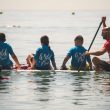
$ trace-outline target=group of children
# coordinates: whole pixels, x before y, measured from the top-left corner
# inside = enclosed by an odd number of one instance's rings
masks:
[[[26,59],[28,66],[27,65],[26,69],[33,69],[44,70],[48,70],[55,69],[53,70],[59,69],[56,67],[55,56],[53,50],[50,48],[49,43],[49,37],[47,35],[43,35],[45,36],[42,36],[40,40],[41,44],[41,47],[37,49],[35,53],[33,54],[28,55],[27,59]],[[75,45],[75,46],[68,51],[70,52],[68,52],[66,57],[65,57],[62,65],[60,69],[67,69],[66,67],[66,63],[72,56],[71,65],[71,69],[74,70],[78,70],[79,66],[80,66],[81,62],[83,62],[83,66],[82,64],[81,70],[85,70],[86,68],[86,63],[87,61],[89,65],[89,69],[92,69],[92,65],[91,61],[90,56],[85,56],[85,51],[88,51],[82,46],[83,44],[83,37],[80,35],[79,35],[74,39]],[[6,37],[4,33],[0,33],[0,68],[3,69],[12,69],[13,67],[13,63],[10,59],[9,56],[10,54],[12,58],[15,62],[16,68],[19,69],[23,69],[23,67],[19,62],[19,61],[12,48],[8,43],[5,43],[6,39]]]
[[[26,58],[27,64],[29,66],[22,66],[19,62],[19,61],[12,48],[9,44],[5,43],[6,39],[6,37],[4,33],[0,33],[0,69],[12,69],[13,67],[13,62],[10,60],[9,55],[11,55],[11,56],[15,62],[16,68],[19,69],[32,69],[45,70],[49,70],[54,69],[54,70],[58,69],[56,66],[55,60],[55,56],[53,50],[50,48],[49,43],[49,39],[47,35],[42,36],[40,40],[41,42],[41,47],[37,49],[35,53],[28,55],[27,60]],[[97,71],[103,70],[110,71],[110,27],[107,27],[105,21],[106,21],[106,17],[102,17],[102,21],[101,21],[103,25],[102,34],[103,39],[107,40],[106,41],[101,49],[93,52],[89,52],[83,47],[83,43],[84,41],[82,36],[80,35],[76,36],[74,40],[75,45],[69,50],[66,56],[63,61],[62,65],[61,65],[60,69],[67,69],[66,65],[67,61],[71,58],[71,65],[70,69],[73,70],[79,70],[80,67],[80,70],[87,70],[87,66],[89,70],[92,70],[92,64],[90,56],[91,55],[99,56],[102,55],[107,52],[109,56],[109,61],[104,61],[97,57],[94,57],[93,60],[92,60],[95,67],[95,70],[99,70]],[[87,65],[88,63],[88,67]]]

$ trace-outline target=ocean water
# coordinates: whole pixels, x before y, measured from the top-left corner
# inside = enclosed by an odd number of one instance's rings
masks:
[[[53,74],[47,73],[43,74],[37,74],[31,75],[26,72],[20,73],[10,72],[12,73],[3,73],[9,75],[9,80],[3,81],[0,82],[0,110],[37,110],[35,109],[44,110],[42,109],[49,110],[67,110],[67,109],[71,110],[75,109],[76,110],[90,110],[94,109],[101,110],[109,110],[110,106],[110,75],[107,73],[100,73],[102,74],[94,73],[87,73],[79,74],[63,73]],[[37,48],[41,46],[40,41],[40,37],[43,35],[48,35],[50,39],[50,47],[54,50],[57,67],[60,68],[63,60],[68,51],[74,44],[74,39],[76,35],[82,35],[84,38],[84,46],[88,49],[91,42],[101,21],[102,16],[107,16],[107,24],[109,27],[110,21],[110,11],[76,11],[74,16],[71,11],[41,11],[29,10],[21,11],[15,10],[13,11],[9,10],[5,10],[3,14],[0,15],[0,31],[5,33],[7,38],[7,42],[13,47],[14,51],[18,57],[19,61],[23,64],[26,63],[25,59],[29,53],[34,53]],[[102,26],[91,48],[91,51],[99,49],[103,46],[104,41],[101,36],[101,32]],[[108,61],[108,55],[104,54],[101,58]],[[69,66],[70,64],[70,60],[67,64]]]
[[[40,37],[43,35],[48,35],[50,39],[50,45],[53,50],[54,50],[56,59],[56,62],[59,68],[59,65],[60,67],[64,57],[68,51],[73,45],[74,47],[74,39],[76,35],[82,35],[84,38],[84,46],[88,49],[89,46],[95,34],[101,20],[102,15],[103,16],[107,16],[107,24],[109,25],[110,20],[109,15],[110,17],[110,12],[108,11],[76,11],[74,16],[71,11],[4,11],[4,14],[0,15],[0,31],[5,33],[7,37],[7,42],[11,44],[13,48],[21,63],[25,64],[26,62],[25,60],[28,54],[33,53],[35,53],[35,51],[40,45]],[[91,50],[98,49],[101,47],[104,41],[101,36],[101,32],[99,32],[96,39],[93,44]],[[104,59],[106,59],[106,56],[103,56]]]

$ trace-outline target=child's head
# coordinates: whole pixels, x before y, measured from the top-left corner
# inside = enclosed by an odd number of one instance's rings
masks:
[[[5,42],[6,41],[6,37],[4,33],[0,33],[0,40],[1,42]]]
[[[40,40],[42,45],[49,45],[49,39],[47,35],[43,35],[45,36],[42,36]]]
[[[83,45],[83,41],[84,41],[82,36],[80,35],[76,36],[76,38],[74,40],[76,46],[82,46]]]

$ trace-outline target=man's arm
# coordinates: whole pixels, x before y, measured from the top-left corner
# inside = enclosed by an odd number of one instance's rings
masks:
[[[94,55],[99,56],[104,54],[107,50],[104,48],[101,49],[101,50],[93,52],[88,52],[88,51],[84,54],[87,55]]]

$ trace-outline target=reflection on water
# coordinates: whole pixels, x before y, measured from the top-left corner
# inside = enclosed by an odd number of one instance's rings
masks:
[[[70,109],[68,110],[73,110],[73,108],[79,110],[85,110],[83,109],[90,110],[94,109],[101,110],[109,110],[110,104],[110,74],[108,73],[60,73],[62,72],[56,73],[35,73],[33,74],[25,72],[21,73],[10,72],[6,73],[5,71],[4,76],[9,76],[9,79],[0,81],[0,109],[3,110],[22,110],[20,109],[27,110],[37,110],[35,109],[44,110],[42,109],[49,110],[65,110]]]
[[[52,99],[50,99],[51,97],[50,93],[51,91],[51,84],[50,84],[53,80],[54,82],[54,74],[48,73],[42,74],[44,73],[41,73],[33,75],[35,76],[36,89],[35,90],[37,97],[38,95],[37,101],[46,102],[47,102]]]

